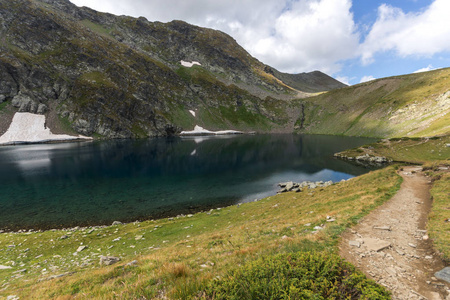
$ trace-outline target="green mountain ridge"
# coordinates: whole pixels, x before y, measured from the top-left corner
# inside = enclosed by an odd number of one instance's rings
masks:
[[[265,131],[292,131],[291,121],[286,115],[286,101],[295,97],[300,92],[284,83],[273,75],[263,71],[267,66],[252,57],[229,36],[219,31],[193,26],[181,21],[175,21],[167,23],[150,22],[143,18],[137,18],[100,13],[85,7],[79,8],[65,0],[1,0],[0,5],[2,41],[1,45],[0,70],[3,75],[0,91],[0,102],[5,102],[19,111],[46,114],[48,118],[48,126],[55,132],[66,132],[72,130],[82,134],[115,138],[130,138],[175,134],[183,130],[190,130],[197,124],[210,129],[231,129]],[[344,85],[324,74],[315,72],[314,77],[322,77],[325,81],[319,85],[309,84],[308,91],[322,91]],[[185,67],[180,64],[181,60],[201,62],[201,66]],[[11,119],[11,114],[15,109],[4,109],[5,118]],[[5,132],[8,122],[2,122],[0,132]],[[195,110],[197,118],[191,115],[188,110]],[[296,81],[305,81],[303,77]]]
[[[348,87],[320,71],[297,74],[283,73],[255,59],[231,37],[223,32],[191,25],[182,21],[173,21],[168,23],[150,22],[143,17],[137,18],[101,13],[85,7],[79,8],[67,0],[0,0],[0,72],[2,76],[0,84],[0,135],[6,131],[15,112],[29,112],[47,115],[47,126],[55,133],[67,133],[109,138],[136,138],[177,134],[184,130],[192,130],[196,124],[211,130],[230,129],[261,132],[288,132],[379,137],[408,136],[426,136],[449,133],[449,69],[431,72],[386,78]],[[182,66],[181,61],[201,63],[190,67]]]

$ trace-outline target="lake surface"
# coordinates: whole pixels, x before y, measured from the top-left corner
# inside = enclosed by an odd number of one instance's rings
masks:
[[[43,229],[90,225],[110,224],[114,221],[131,221],[171,216],[251,201],[276,194],[277,183],[285,181],[339,181],[365,173],[370,170],[332,158],[333,153],[372,142],[373,139],[326,136],[278,135],[240,135],[238,136],[174,138],[162,138],[143,140],[127,140],[31,145],[0,147],[0,229],[13,230],[30,228]]]

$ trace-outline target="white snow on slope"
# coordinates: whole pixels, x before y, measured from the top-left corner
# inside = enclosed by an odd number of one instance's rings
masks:
[[[92,138],[83,136],[57,135],[51,133],[50,129],[45,127],[45,116],[28,113],[16,113],[13,118],[12,122],[5,134],[0,137],[0,145],[9,145],[25,143],[40,143],[54,141],[66,141],[84,139],[92,139]]]
[[[202,65],[198,62],[197,61],[189,62],[181,60],[180,62],[182,66],[190,68],[191,67],[194,65],[198,65],[200,66]]]
[[[188,111],[195,117],[196,115],[195,111],[191,110]]]
[[[203,128],[200,126],[196,125],[192,131],[183,131],[179,134],[182,135],[189,135],[193,136],[198,135],[217,135],[236,134],[243,134],[243,132],[239,131],[231,130],[215,131],[211,131]]]

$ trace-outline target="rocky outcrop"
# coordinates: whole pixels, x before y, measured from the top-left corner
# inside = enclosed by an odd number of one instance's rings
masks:
[[[377,166],[382,166],[386,164],[392,163],[393,161],[392,159],[381,156],[375,156],[367,154],[367,153],[363,155],[357,156],[348,156],[345,154],[341,153],[337,153],[333,155],[335,156],[334,157],[341,159],[355,162],[362,165]]]
[[[277,193],[292,192],[300,192],[307,188],[309,189],[322,188],[332,185],[334,183],[331,181],[325,181],[327,182],[320,181],[314,182],[308,181],[304,181],[300,183],[296,183],[291,181],[290,182],[280,183],[277,185],[281,188],[280,189]]]

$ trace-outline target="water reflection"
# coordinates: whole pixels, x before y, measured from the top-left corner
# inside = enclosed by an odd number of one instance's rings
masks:
[[[258,135],[252,136],[201,137],[189,138],[166,138],[132,141],[127,140],[80,143],[0,147],[0,228],[31,227],[56,227],[89,224],[109,223],[115,220],[131,220],[172,215],[248,201],[274,194],[276,190],[276,183],[289,180],[299,181],[308,180],[330,180],[337,181],[368,172],[364,169],[332,158],[332,153],[373,141],[366,139],[320,136],[274,135]]]

